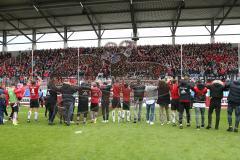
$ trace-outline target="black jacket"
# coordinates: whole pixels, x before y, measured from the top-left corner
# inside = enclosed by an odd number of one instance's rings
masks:
[[[86,83],[82,83],[80,88],[79,89],[78,93],[79,97],[78,103],[80,104],[81,103],[88,103],[90,95],[91,85]]]
[[[228,86],[226,87],[230,87],[229,88],[228,103],[236,105],[240,105],[240,80],[236,80],[238,81],[234,81]]]
[[[0,109],[3,113],[4,109],[5,106],[6,108],[6,103],[5,98],[0,97]]]
[[[166,104],[170,104],[170,89],[168,85],[165,81],[160,81],[158,87],[158,96],[157,103],[159,104],[164,103]]]
[[[190,91],[192,87],[191,86],[190,82],[185,80],[181,80],[179,84],[179,88],[180,102],[191,102],[192,98],[191,95],[191,91]]]
[[[75,93],[79,90],[79,87],[75,86],[72,86],[68,84],[63,84],[63,86],[58,90],[62,93],[62,97],[63,103],[72,103],[76,100],[75,99],[73,95]]]
[[[132,88],[134,92],[134,98],[144,99],[143,98],[144,96],[145,86],[141,84],[136,84],[132,86]]]
[[[51,82],[49,82],[47,86],[47,92],[46,99],[46,103],[55,104],[57,103],[57,94],[58,88],[55,86],[56,85]]]
[[[111,102],[110,101],[110,95],[112,86],[110,85],[105,85],[105,84],[100,87],[100,88],[102,92],[102,100],[107,103]]]
[[[211,98],[215,98],[222,99],[223,97],[223,91],[225,90],[225,86],[222,85],[218,83],[213,83],[215,84],[208,85],[207,87],[210,91],[210,96]]]

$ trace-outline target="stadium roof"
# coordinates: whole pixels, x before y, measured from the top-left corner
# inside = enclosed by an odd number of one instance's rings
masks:
[[[137,28],[166,27],[171,27],[173,33],[178,26],[210,26],[214,19],[215,26],[240,24],[240,0],[184,0],[186,1],[178,0],[81,0],[0,0],[0,30],[6,30],[8,35],[32,34],[32,30],[35,29],[37,33],[64,32],[64,27],[69,31],[85,31],[94,30],[99,37],[99,30],[118,29],[133,29],[133,33],[137,36]]]

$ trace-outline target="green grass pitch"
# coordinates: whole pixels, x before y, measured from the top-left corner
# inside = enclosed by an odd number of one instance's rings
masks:
[[[39,122],[31,121],[30,125],[26,121],[27,113],[27,108],[22,108],[19,114],[20,124],[14,127],[8,120],[4,126],[0,126],[0,160],[240,160],[240,133],[230,133],[226,132],[227,126],[227,115],[225,110],[222,110],[221,116],[220,127],[217,131],[213,129],[209,130],[204,129],[196,130],[195,125],[194,113],[192,110],[192,127],[181,129],[168,125],[161,126],[158,117],[155,125],[151,126],[143,122],[135,124],[131,123],[115,123],[110,122],[106,124],[101,123],[102,118],[98,117],[98,122],[95,124],[88,123],[86,126],[81,124],[78,126],[74,124],[69,127],[59,124],[58,118],[55,119],[56,125],[52,126],[47,126],[47,121],[43,114],[44,110],[41,108],[40,118]],[[81,131],[77,135],[75,131]],[[159,112],[157,107],[156,111]]]

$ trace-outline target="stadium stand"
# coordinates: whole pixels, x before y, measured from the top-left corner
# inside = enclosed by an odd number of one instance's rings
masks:
[[[123,47],[113,47],[81,48],[79,49],[80,55],[80,66],[79,64],[80,74],[84,75],[86,79],[95,79],[98,74],[102,73],[104,77],[109,77],[110,75],[117,76],[125,76],[129,77],[136,76],[141,76],[150,79],[158,79],[159,77],[167,75],[176,77],[180,75],[180,46],[164,45],[158,46],[140,46],[132,50],[130,56],[125,56],[124,51],[127,49]],[[222,44],[191,44],[183,46],[183,73],[191,75],[192,77],[197,76],[223,76],[226,78],[230,78],[236,76],[238,72],[237,67],[237,48],[233,48],[231,44]],[[41,78],[48,77],[52,74],[55,76],[64,77],[69,77],[77,75],[78,56],[76,48],[69,48],[67,49],[60,49],[38,50],[34,52],[34,74],[43,77]],[[9,78],[16,77],[21,80],[25,77],[31,76],[31,53],[23,52],[16,57],[12,57],[10,53],[0,54],[4,61],[1,61],[0,74],[0,78]]]

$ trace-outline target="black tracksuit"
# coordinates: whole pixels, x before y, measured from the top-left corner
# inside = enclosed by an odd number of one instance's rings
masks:
[[[225,86],[222,85],[218,83],[213,83],[215,84],[209,85],[207,87],[210,91],[210,104],[208,114],[208,126],[211,127],[212,119],[212,114],[214,109],[215,109],[216,115],[216,120],[215,129],[218,129],[219,125],[220,118],[221,106],[221,101],[223,97],[223,91],[225,90]]]
[[[179,96],[180,94],[179,103],[180,101],[179,110],[179,123],[182,124],[184,110],[186,110],[187,119],[187,123],[190,124],[190,115],[191,101],[192,97],[191,99],[191,93],[190,91],[192,87],[191,86],[190,82],[185,80],[181,80],[179,84]]]
[[[229,126],[232,126],[232,114],[234,109],[235,111],[235,128],[238,128],[240,119],[240,80],[235,81],[231,82],[233,83],[227,84],[227,88],[229,88],[228,103],[228,110],[227,108],[228,116],[228,120]]]
[[[86,118],[87,118],[88,109],[89,99],[90,95],[91,85],[86,83],[82,83],[80,89],[79,87],[78,96],[79,94],[78,101],[78,108],[77,115],[79,118],[81,113],[82,113],[85,119]]]
[[[7,106],[6,105],[2,106],[5,107],[3,109],[6,116],[8,116],[7,110]],[[4,94],[4,89],[0,87],[0,95],[2,94],[5,95]],[[6,97],[4,95],[5,98],[5,102],[6,101]]]
[[[45,103],[46,108],[49,112],[49,123],[53,123],[55,116],[57,112],[57,90],[58,90],[56,86],[51,82],[49,82],[49,84],[47,86],[46,105]]]
[[[145,88],[145,86],[141,84],[136,84],[130,87],[133,89],[134,95],[134,101],[138,101],[142,102],[143,100]]]
[[[102,110],[103,120],[108,120],[109,118],[109,111],[110,97],[111,87],[113,86],[109,85],[104,84],[104,86],[103,84],[100,88],[102,92],[102,97],[101,102]]]
[[[62,94],[63,107],[65,111],[64,114],[64,120],[65,120],[67,125],[70,125],[70,120],[74,119],[73,118],[74,109],[75,99],[73,95],[75,93],[79,90],[79,87],[75,86],[70,86],[72,85],[66,84],[64,83],[62,87],[59,90]]]
[[[6,103],[5,98],[2,97],[2,95],[0,95],[0,125],[4,124],[3,123],[4,115],[4,110]]]

